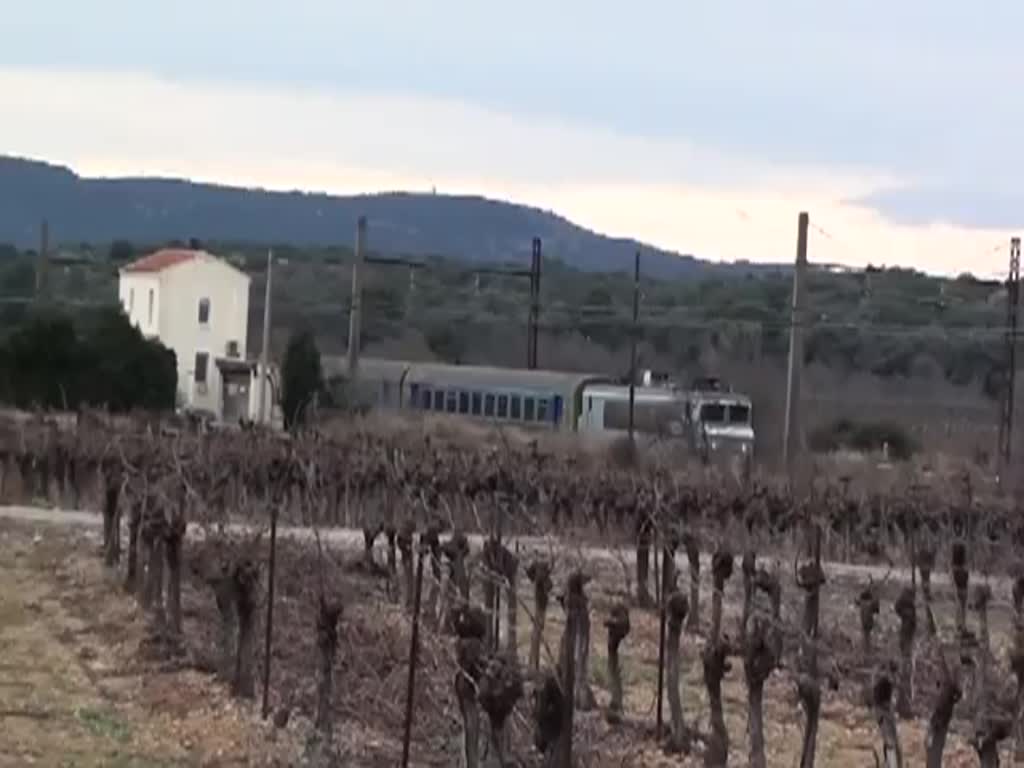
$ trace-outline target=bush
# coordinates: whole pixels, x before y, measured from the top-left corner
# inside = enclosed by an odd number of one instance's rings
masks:
[[[860,422],[845,418],[840,418],[813,431],[810,437],[810,447],[816,452],[834,452],[840,450],[849,450],[867,453],[882,451],[884,445],[888,445],[890,457],[897,460],[907,460],[920,449],[916,441],[902,425],[887,421],[871,422]]]
[[[86,318],[82,330],[77,329],[69,317],[60,313],[35,313],[0,346],[0,399],[20,408],[75,409],[87,405],[105,407],[116,413],[136,409],[169,410],[174,408],[177,379],[175,354],[160,343],[146,340],[118,308],[105,308]]]

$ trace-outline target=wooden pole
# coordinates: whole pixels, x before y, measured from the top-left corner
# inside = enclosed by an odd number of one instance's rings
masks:
[[[639,313],[640,259],[640,252],[638,249],[635,254],[631,341],[628,422],[628,432],[631,457],[635,451],[635,395],[637,352],[638,321]]]
[[[49,261],[49,229],[48,220],[43,219],[40,228],[40,246],[37,258],[35,296],[37,304],[44,303],[47,297],[48,283]]]
[[[807,262],[807,241],[809,218],[807,212],[800,212],[798,219],[797,253],[793,279],[793,292],[790,325],[790,340],[786,402],[786,417],[783,448],[783,456],[790,485],[793,485],[802,447],[802,427],[800,419],[800,407],[804,349],[804,329],[806,321],[804,302],[804,285]]]
[[[352,291],[349,324],[348,355],[347,354],[349,382],[354,382],[358,376],[358,367],[360,350],[362,299],[361,277],[362,267],[365,261],[366,229],[367,225],[366,218],[361,216],[357,222],[355,249],[352,270]]]
[[[266,402],[267,378],[269,374],[269,347],[271,320],[272,274],[273,252],[271,248],[267,255],[267,262],[264,311],[263,318],[263,333],[259,371],[259,409],[256,421],[262,425],[271,421],[267,413]]]

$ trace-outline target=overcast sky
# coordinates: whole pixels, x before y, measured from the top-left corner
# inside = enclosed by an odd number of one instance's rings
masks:
[[[938,272],[972,271],[988,276],[1005,270],[1006,243],[1024,218],[1024,59],[1015,48],[1024,19],[1020,0],[989,0],[973,8],[962,0],[826,1],[555,0],[491,3],[474,0],[247,0],[144,2],[124,0],[0,0],[4,42],[0,49],[0,151],[66,163],[85,174],[167,174],[269,187],[350,192],[405,188],[479,193],[548,207],[600,232],[630,236],[707,258],[792,259],[798,211],[811,212],[812,259],[853,264],[904,264]]]

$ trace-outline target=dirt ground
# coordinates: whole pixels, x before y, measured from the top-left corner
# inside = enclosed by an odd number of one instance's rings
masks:
[[[261,722],[253,704],[238,704],[209,675],[145,661],[141,648],[147,633],[133,599],[125,595],[99,562],[97,530],[0,519],[0,766],[300,766],[302,745],[296,726],[278,730]],[[598,710],[577,714],[575,743],[579,764],[586,767],[700,766],[700,755],[666,757],[654,741],[659,622],[653,612],[631,609],[632,631],[622,646],[626,723],[613,728],[605,722],[603,708],[608,704],[605,620],[613,603],[627,599],[621,567],[606,560],[581,564],[591,573],[591,672]],[[874,765],[880,738],[871,711],[861,703],[859,670],[845,671],[839,690],[824,693],[817,764],[834,768],[861,768]],[[769,766],[790,766],[798,763],[803,721],[790,669],[774,672],[766,687],[765,714]],[[439,709],[437,734],[446,745],[446,758],[414,754],[413,765],[456,764],[458,717],[447,692],[453,672],[446,664],[427,663],[437,649],[450,648],[450,639],[424,631],[425,687],[446,692],[431,701]],[[747,765],[746,696],[741,659],[735,659],[722,687],[730,740],[730,766]],[[707,733],[707,708],[700,661],[702,639],[683,633],[683,700],[686,722]],[[826,588],[822,619],[824,632],[856,638],[854,598],[860,582],[835,579]],[[378,633],[393,628],[394,662],[382,678],[395,679],[395,692],[405,683],[402,665],[408,622],[400,606],[368,606]],[[338,711],[338,729],[350,740],[365,741],[347,754],[376,752],[383,741],[394,747],[399,735],[391,727],[367,728],[355,714]],[[344,650],[367,645],[353,633],[366,632],[359,605],[350,606],[343,621],[338,685],[356,677]],[[920,705],[917,719],[899,724],[906,766],[923,765],[927,704]],[[946,748],[946,766],[975,766],[978,760],[962,736],[967,726],[960,721]],[[513,741],[532,761],[530,703],[526,696],[513,716]],[[520,580],[519,644],[521,661],[528,656],[531,598],[529,584]],[[884,593],[878,657],[893,656],[895,620],[890,616],[892,595]],[[739,574],[727,585],[724,627],[730,633],[738,622]],[[548,649],[557,648],[563,626],[561,609],[552,601],[545,639]],[[933,696],[924,662],[914,680],[928,703]],[[784,620],[795,621],[792,584],[784,583]],[[707,627],[709,589],[702,590],[702,619]],[[556,594],[565,582],[564,564],[555,577]],[[346,588],[347,595],[367,594],[367,586]],[[282,620],[286,615],[287,590],[281,589]],[[682,562],[681,586],[689,580]],[[998,627],[1006,620],[997,614],[993,623]],[[945,589],[936,596],[945,603]]]
[[[207,676],[191,671],[162,668],[143,662],[137,650],[146,633],[132,600],[120,591],[95,556],[99,543],[93,531],[0,520],[0,768],[29,766],[129,768],[176,766],[296,766],[298,749],[287,733],[262,724],[253,706],[236,704]]]

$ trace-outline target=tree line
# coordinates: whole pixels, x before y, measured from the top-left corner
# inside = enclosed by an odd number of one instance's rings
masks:
[[[857,271],[812,270],[806,286],[810,319],[805,346],[805,362],[841,373],[867,373],[882,379],[909,379],[972,387],[992,398],[999,396],[1006,375],[1001,327],[1005,322],[1005,288],[997,281],[980,280],[966,274],[950,280],[911,270],[868,267]],[[416,258],[426,266],[411,277],[406,268],[372,266],[364,271],[363,347],[371,353],[404,358],[501,365],[524,365],[529,281],[479,272],[476,262],[434,256]],[[787,269],[734,269],[680,280],[642,277],[638,338],[641,365],[695,376],[732,362],[783,362],[788,352],[791,277]],[[558,254],[546,250],[541,283],[540,365],[621,374],[627,369],[632,338],[632,276],[625,273],[580,271],[559,260]],[[350,304],[350,247],[303,247],[275,244],[274,317],[276,329],[309,327],[324,353],[337,353],[347,348],[347,315]],[[92,258],[89,263],[52,274],[54,295],[69,293],[94,301],[114,300],[117,266],[162,244],[119,242],[64,247]],[[250,348],[260,331],[267,244],[181,241],[173,244],[201,246],[232,261],[252,276]],[[32,254],[8,247],[0,259],[0,297],[31,294],[33,287]],[[287,331],[273,341],[278,360],[287,342]],[[509,267],[526,267],[510,258]]]

